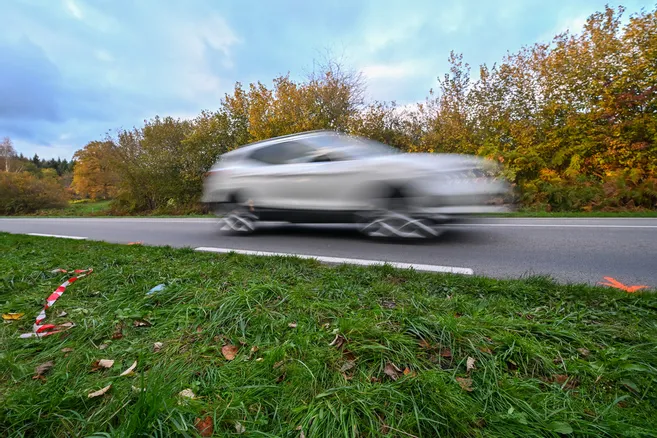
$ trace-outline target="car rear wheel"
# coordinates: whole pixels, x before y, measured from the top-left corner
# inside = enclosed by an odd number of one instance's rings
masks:
[[[395,194],[384,202],[385,207],[369,213],[362,214],[359,221],[360,225],[360,232],[365,235],[372,238],[395,239],[426,239],[437,237],[441,232],[435,228],[435,223],[427,219],[414,216],[411,213],[405,198],[399,194]]]
[[[220,230],[223,231],[238,234],[251,234],[255,229],[256,223],[258,219],[256,215],[251,212],[247,206],[234,202],[223,204],[215,208],[215,213],[220,219]]]

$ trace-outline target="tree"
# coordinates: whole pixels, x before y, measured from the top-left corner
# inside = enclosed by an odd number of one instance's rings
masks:
[[[16,158],[16,152],[13,146],[11,139],[5,136],[0,144],[0,157],[3,161],[2,166],[6,172],[10,172],[11,163],[14,158]]]
[[[80,196],[94,200],[99,199],[108,199],[114,197],[116,194],[118,179],[118,175],[115,169],[114,156],[114,144],[110,141],[92,141],[83,148],[75,153],[74,157],[77,162],[73,175],[72,186],[73,190]]]

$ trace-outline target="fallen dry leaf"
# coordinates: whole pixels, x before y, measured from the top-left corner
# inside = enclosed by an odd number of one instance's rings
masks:
[[[491,349],[487,347],[479,347],[479,350],[484,353],[489,354],[493,354]]]
[[[588,349],[584,348],[578,348],[577,350],[583,358],[584,357],[588,357],[590,353],[590,351]]]
[[[260,358],[258,358],[257,357],[256,362],[260,362],[264,360],[261,356]]]
[[[452,353],[450,349],[442,349],[440,353],[440,355],[441,357],[451,359],[452,357]]]
[[[75,326],[75,324],[71,322],[67,322],[62,324],[57,325],[57,328],[60,329],[66,329],[71,328]]]
[[[111,384],[99,390],[88,394],[88,398],[93,398],[104,395],[111,387],[112,386]]]
[[[102,359],[98,361],[98,365],[101,367],[106,368],[110,368],[113,366],[114,362],[114,360],[104,359]]]
[[[201,437],[212,437],[214,430],[213,420],[212,416],[206,416],[204,419],[196,418],[195,423],[195,427]]]
[[[153,345],[153,351],[157,353],[158,352],[163,348],[163,343],[161,342],[155,342]]]
[[[58,317],[64,317],[68,315],[67,312],[63,311],[56,316]]]
[[[24,315],[24,313],[5,313],[7,314],[2,314],[2,319],[10,321],[11,320],[17,320],[21,319]]]
[[[285,360],[282,360],[277,362],[273,365],[274,370],[275,369],[276,369],[282,366],[285,362]]]
[[[92,363],[91,370],[93,372],[97,371],[101,369],[107,369],[112,367],[114,363],[114,360],[102,359],[100,360],[96,360]]]
[[[106,344],[101,344],[98,348],[101,350],[103,350],[107,348],[109,346]]]
[[[69,353],[75,350],[72,349],[74,348],[67,347],[62,349],[61,348],[61,352],[65,353]]]
[[[288,327],[292,328],[296,328],[297,327],[297,323],[296,322],[292,322],[288,324]]]
[[[339,349],[340,348],[346,343],[346,339],[344,336],[337,334],[334,339],[329,345],[329,346],[333,346]]]
[[[241,434],[245,433],[246,429],[245,428],[240,422],[236,421],[235,424],[236,433]]]
[[[281,374],[278,378],[277,377],[276,383],[281,383],[286,377],[286,373]]]
[[[252,346],[250,350],[250,353],[254,353],[258,351],[259,351],[259,347],[257,346]]]
[[[221,350],[222,354],[226,360],[230,361],[234,360],[240,348],[236,346],[231,344],[228,344],[223,346]]]
[[[355,367],[355,361],[351,360],[349,360],[345,362],[340,369],[340,372],[344,373],[345,372]]]
[[[404,375],[407,376],[416,377],[417,375],[417,373],[413,371],[410,370],[410,368],[406,367],[403,372]]]
[[[133,323],[134,327],[150,327],[151,325],[151,323],[145,320],[135,320]]]
[[[120,323],[115,326],[115,330],[112,336],[112,339],[121,339],[123,336],[122,329],[123,331],[123,323]]]
[[[330,323],[325,323],[321,326],[325,329],[331,328],[330,327]]]
[[[393,380],[397,380],[402,370],[392,363],[387,363],[384,369],[384,373]]]
[[[392,309],[396,308],[396,304],[394,301],[390,300],[384,300],[383,302],[382,300],[381,306],[388,309]]]
[[[181,391],[178,395],[181,397],[186,398],[193,399],[196,397],[192,390],[188,388]]]
[[[36,367],[35,372],[35,376],[33,376],[33,379],[37,379],[44,375],[45,374],[51,369],[55,366],[53,361],[48,361]]]
[[[431,345],[424,339],[422,339],[419,343],[419,347],[423,349],[431,349]]]
[[[466,378],[456,377],[456,380],[459,384],[462,389],[466,391],[471,392],[473,391],[472,384],[472,379],[468,378]]]
[[[474,369],[475,369],[475,364],[476,360],[474,358],[470,357],[468,357],[466,363],[466,371],[469,372]]]
[[[132,365],[120,374],[120,376],[126,376],[134,374],[134,371],[137,365],[137,361],[134,361]]]

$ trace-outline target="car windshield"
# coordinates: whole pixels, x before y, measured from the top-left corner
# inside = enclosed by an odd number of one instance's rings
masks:
[[[390,155],[400,153],[397,149],[376,141],[362,137],[339,134],[329,134],[315,137],[312,143],[321,148],[329,148],[338,150],[342,153],[352,158],[363,158]]]

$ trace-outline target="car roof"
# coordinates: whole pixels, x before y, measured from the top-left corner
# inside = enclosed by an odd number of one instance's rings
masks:
[[[330,130],[315,130],[311,131],[307,131],[286,135],[276,137],[247,144],[237,148],[222,155],[227,158],[245,155],[263,147],[293,139],[298,140],[324,135],[340,135],[338,132]]]

